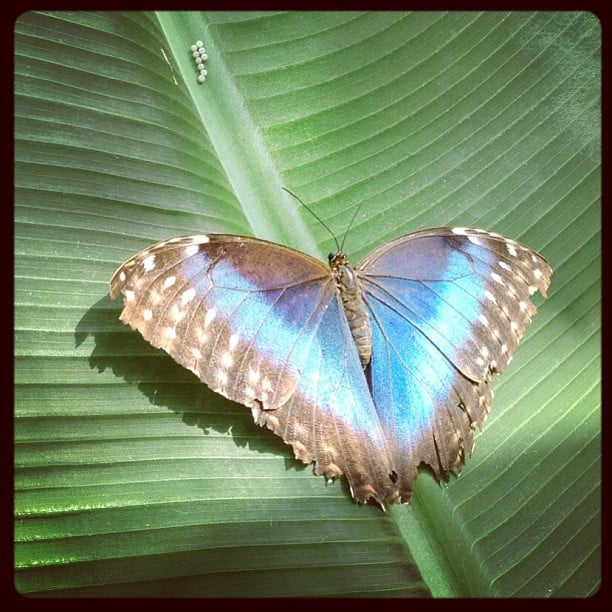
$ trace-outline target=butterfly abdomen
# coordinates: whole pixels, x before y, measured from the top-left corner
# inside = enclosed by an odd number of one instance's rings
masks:
[[[346,257],[341,250],[336,253],[330,254],[329,261],[343,305],[344,310],[360,359],[362,366],[368,365],[371,359],[372,351],[372,333],[370,320],[363,301],[357,278]]]

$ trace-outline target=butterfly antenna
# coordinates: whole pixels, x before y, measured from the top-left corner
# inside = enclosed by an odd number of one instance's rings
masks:
[[[348,227],[344,234],[344,236],[340,247],[341,252],[344,248],[345,241],[347,236],[349,232],[352,228],[355,220],[364,202],[364,200],[362,200],[356,208],[352,218]]]
[[[295,199],[314,217],[318,220],[325,229],[329,232],[333,239],[336,245],[337,250],[341,252],[342,248],[339,244],[335,235],[323,220],[309,207],[296,195],[288,189],[284,187],[281,188],[285,191]]]

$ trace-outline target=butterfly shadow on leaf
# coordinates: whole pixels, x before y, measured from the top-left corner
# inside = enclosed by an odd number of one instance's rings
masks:
[[[231,434],[236,446],[262,453],[269,453],[286,456],[286,469],[301,470],[307,468],[292,457],[290,449],[280,439],[254,425],[250,412],[242,406],[228,400],[210,390],[191,373],[179,365],[162,350],[155,349],[136,332],[131,330],[119,321],[120,307],[107,295],[91,306],[75,327],[75,347],[81,346],[88,336],[92,336],[95,346],[89,359],[90,367],[103,373],[108,369],[131,385],[136,385],[152,405],[167,408],[177,414],[186,425],[199,427],[205,436],[213,432],[224,435]]]

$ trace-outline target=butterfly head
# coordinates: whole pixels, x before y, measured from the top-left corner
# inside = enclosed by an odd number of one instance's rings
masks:
[[[334,270],[344,265],[349,265],[348,259],[344,251],[340,250],[333,251],[328,254],[328,261],[331,269]]]
[[[340,250],[329,252],[328,259],[329,265],[333,275],[337,283],[343,283],[343,279],[347,277],[353,278],[353,272],[350,266],[348,259],[343,251],[339,249]]]

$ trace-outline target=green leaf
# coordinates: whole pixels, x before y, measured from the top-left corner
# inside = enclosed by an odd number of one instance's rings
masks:
[[[396,13],[392,12],[188,13],[22,13],[15,26],[15,581],[20,593],[59,596],[425,596],[589,596],[600,585],[600,24],[587,12]],[[283,185],[300,196],[345,243],[353,261],[390,238],[426,227],[457,224],[489,228],[525,242],[545,254],[554,269],[551,289],[508,371],[496,382],[492,413],[461,476],[440,488],[426,471],[419,477],[412,505],[381,511],[353,503],[344,481],[328,486],[298,462],[279,438],[254,426],[248,410],[225,401],[117,321],[121,305],[108,297],[108,281],[119,263],[157,240],[187,233],[220,232],[254,235],[322,256],[334,242],[323,227],[282,189]],[[207,80],[200,85],[189,46],[201,38],[208,49]],[[363,205],[352,228],[347,228],[357,205]]]

